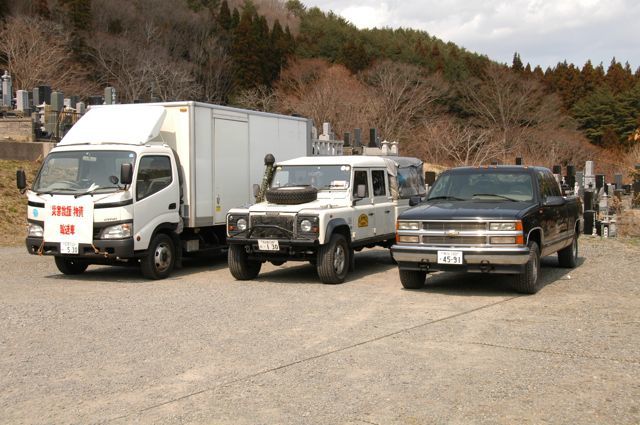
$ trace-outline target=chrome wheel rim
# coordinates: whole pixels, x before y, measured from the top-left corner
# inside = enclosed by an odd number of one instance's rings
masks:
[[[346,257],[344,247],[340,245],[338,245],[335,250],[334,257],[333,266],[334,264],[334,269],[339,275],[343,272],[346,262]]]
[[[158,272],[163,272],[169,269],[172,260],[172,256],[171,249],[168,243],[164,242],[158,244],[155,250],[154,255],[154,264]]]

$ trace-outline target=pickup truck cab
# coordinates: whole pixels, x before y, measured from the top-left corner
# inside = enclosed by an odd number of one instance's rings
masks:
[[[376,246],[390,247],[395,242],[395,222],[399,213],[409,208],[411,197],[415,203],[426,193],[422,173],[422,162],[414,158],[371,156],[334,156],[330,157],[302,157],[275,164],[269,188],[266,192],[266,200],[245,208],[233,208],[227,216],[228,263],[231,273],[237,280],[250,280],[257,276],[264,261],[279,265],[287,261],[308,261],[316,266],[321,281],[330,284],[342,283],[350,269],[354,269],[354,251]]]
[[[533,294],[540,290],[539,279],[540,258],[557,252],[560,267],[576,267],[578,252],[578,240],[582,227],[582,206],[579,198],[562,196],[559,186],[549,169],[539,167],[516,166],[457,167],[442,173],[432,187],[425,202],[401,214],[398,218],[398,229],[396,243],[391,249],[399,268],[401,282],[405,288],[415,289],[424,285],[426,274],[433,271],[456,271],[515,274],[514,289],[519,292]]]

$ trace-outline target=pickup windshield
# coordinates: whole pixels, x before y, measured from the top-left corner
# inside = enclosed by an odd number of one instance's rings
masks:
[[[32,190],[41,193],[59,193],[79,195],[87,192],[102,193],[118,190],[118,181],[120,177],[120,168],[122,163],[135,163],[135,153],[128,151],[67,151],[52,153],[48,155],[33,185]]]
[[[507,172],[497,172],[493,170],[478,170],[471,172],[443,174],[434,184],[429,194],[428,200],[472,200],[518,202],[529,202],[533,200],[533,189],[531,175],[527,173]]]
[[[347,165],[296,165],[294,166],[277,166],[272,181],[271,187],[275,188],[279,187],[294,186],[312,186],[319,190],[346,190],[350,184],[351,167]]]

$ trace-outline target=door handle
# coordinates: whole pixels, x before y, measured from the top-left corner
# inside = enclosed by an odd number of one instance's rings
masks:
[[[385,210],[385,213],[388,214],[390,213],[390,210]]]
[[[169,204],[168,208],[169,210],[173,210],[176,209],[176,203],[172,203],[170,204]]]
[[[375,214],[373,213],[368,213],[369,216],[373,216]]]

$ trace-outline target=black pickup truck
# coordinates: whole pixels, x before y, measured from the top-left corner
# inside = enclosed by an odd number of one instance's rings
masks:
[[[432,187],[424,202],[398,216],[396,243],[391,249],[393,257],[398,263],[401,282],[405,288],[416,289],[424,286],[426,274],[432,271],[457,271],[514,274],[513,287],[518,292],[532,294],[540,289],[539,278],[540,258],[557,252],[560,266],[572,268],[576,266],[578,255],[578,238],[582,229],[582,205],[579,198],[562,196],[561,190],[552,173],[547,168],[524,166],[457,167],[442,173]]]

